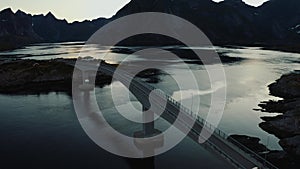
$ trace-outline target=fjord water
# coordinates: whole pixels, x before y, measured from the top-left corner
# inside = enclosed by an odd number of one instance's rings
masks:
[[[63,93],[51,93],[36,95],[0,95],[0,127],[1,159],[8,165],[30,166],[34,168],[49,166],[60,168],[72,167],[79,168],[85,167],[90,168],[109,166],[104,168],[130,168],[132,164],[130,160],[113,155],[103,150],[94,144],[83,131],[76,117],[73,107],[71,97]],[[231,57],[243,58],[236,62],[227,63],[223,65],[226,75],[226,83],[209,84],[207,73],[203,65],[190,62],[188,65],[199,81],[200,89],[187,90],[179,91],[174,79],[186,80],[185,72],[187,71],[185,66],[175,60],[165,60],[168,64],[163,70],[166,74],[157,75],[158,83],[150,84],[173,96],[176,100],[185,99],[192,103],[198,96],[201,101],[201,111],[198,115],[205,118],[210,102],[210,94],[222,88],[227,87],[227,94],[226,105],[223,117],[218,127],[228,134],[239,134],[259,137],[270,149],[279,150],[278,139],[259,128],[258,124],[263,121],[259,117],[268,116],[274,116],[275,114],[264,113],[252,110],[262,101],[273,99],[279,99],[269,95],[267,85],[273,82],[283,74],[299,68],[299,54],[280,52],[251,47],[252,48],[232,48],[216,47],[215,49]],[[187,138],[172,150],[155,158],[155,165],[159,168],[171,167],[176,168],[200,168],[229,168],[226,162]],[[121,107],[126,110],[130,103],[140,110],[140,105],[132,95],[130,102],[123,101],[123,93],[128,93],[127,89],[119,82],[115,81],[110,85],[96,89],[97,101],[104,111],[106,119],[117,129],[124,130],[123,132],[128,134],[141,129],[141,125],[129,126],[116,113],[114,106]],[[43,44],[31,46],[13,51],[0,53],[0,58],[19,58],[40,59],[63,58],[78,58],[83,43],[60,43],[58,44]],[[106,61],[112,63],[118,63],[128,56],[126,54],[110,53]],[[111,88],[117,91],[119,100],[118,105],[114,105],[111,100]],[[106,47],[101,48],[97,47],[88,52],[95,57],[102,52],[106,51]],[[133,55],[129,59],[132,63],[149,59]],[[130,111],[124,112],[129,119],[141,116]],[[157,124],[158,128],[164,129],[169,126],[161,119]],[[184,105],[191,109],[197,105]],[[210,48],[202,48],[200,49],[213,50]]]

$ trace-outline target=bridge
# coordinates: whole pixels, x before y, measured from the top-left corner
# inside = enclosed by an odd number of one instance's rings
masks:
[[[196,113],[193,112],[163,92],[144,82],[137,78],[135,78],[129,82],[130,76],[127,71],[119,71],[117,75],[114,73],[117,67],[101,62],[101,64],[91,61],[81,61],[75,65],[82,73],[82,83],[79,87],[84,91],[92,91],[94,86],[90,84],[89,73],[92,71],[101,72],[107,75],[116,77],[120,82],[129,87],[130,92],[136,97],[143,106],[143,111],[150,109],[151,105],[149,98],[150,94],[158,99],[153,101],[156,105],[165,111],[159,116],[171,124],[175,121],[180,113],[182,114],[179,125],[175,126],[181,130],[189,129],[188,135],[192,140],[210,150],[216,154],[222,157],[236,168],[247,169],[257,168],[276,169],[278,168],[262,157],[232,138],[216,127],[212,125]],[[145,137],[149,135],[152,135],[158,132],[154,127],[154,121],[143,124],[143,131],[136,133]],[[203,132],[212,133],[211,137],[203,143],[199,139],[201,131]],[[154,113],[143,113],[144,119],[154,118]],[[74,66],[74,63],[67,62],[67,64]],[[163,100],[166,100],[166,105],[162,105],[164,104]],[[193,126],[186,125],[193,123]]]

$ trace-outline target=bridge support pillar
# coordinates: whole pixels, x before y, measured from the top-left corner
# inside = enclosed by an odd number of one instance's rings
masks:
[[[143,123],[143,130],[141,131],[135,132],[134,135],[135,138],[134,143],[138,149],[142,150],[144,154],[145,157],[150,157],[154,156],[155,152],[155,149],[162,147],[164,143],[164,139],[163,135],[161,135],[162,132],[156,129],[155,130],[154,119],[154,113],[152,112],[147,111],[147,110],[143,105],[143,115],[144,121],[151,121],[147,123]],[[143,138],[145,139],[140,139]]]
[[[143,119],[145,122],[149,121],[151,121],[147,123],[143,123],[143,131],[145,136],[150,136],[154,134],[155,132],[154,116],[154,113],[150,112],[147,112],[146,114],[147,109],[143,106]]]
[[[90,82],[89,73],[86,71],[82,71],[82,81],[83,81],[81,85],[79,85],[79,89],[82,91],[87,92],[94,90],[94,85],[90,84]]]

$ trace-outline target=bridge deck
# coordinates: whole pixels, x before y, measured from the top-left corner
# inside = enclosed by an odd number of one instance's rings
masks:
[[[200,144],[199,141],[199,137],[202,130],[208,133],[212,132],[214,130],[213,134],[206,142],[200,145],[207,146],[215,152],[223,157],[237,168],[241,168],[248,169],[257,167],[260,168],[265,168],[276,169],[276,167],[270,163],[235,140],[227,140],[228,136],[223,132],[217,128],[211,125],[203,119],[196,114],[192,112],[170,97],[161,92],[158,91],[154,92],[157,98],[167,98],[167,104],[165,112],[161,116],[167,121],[172,124],[178,116],[179,112],[183,112],[183,116],[181,120],[181,126],[175,126],[180,128],[191,127],[185,125],[195,121],[195,124],[190,128],[191,130],[188,135],[191,139]],[[149,95],[155,88],[137,79],[135,79],[130,82],[128,81],[129,77],[126,72],[122,72],[122,75],[118,75],[118,80],[123,83],[128,84],[130,83],[130,90],[138,99],[142,104],[149,103]],[[111,76],[114,75],[115,67],[105,64],[100,66],[100,69],[98,70],[98,65],[89,63],[87,64],[76,65],[76,67],[83,71],[97,70]],[[158,101],[156,102],[158,105],[162,103]]]

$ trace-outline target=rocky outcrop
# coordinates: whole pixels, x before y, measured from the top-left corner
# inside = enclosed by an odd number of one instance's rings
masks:
[[[294,98],[300,98],[300,72],[295,72],[295,73],[284,75],[278,80],[274,83],[270,85],[269,86],[270,92],[272,95],[280,97],[285,99]]]
[[[278,80],[274,84],[269,85],[270,93],[275,96],[281,97],[285,100],[264,102],[258,106],[260,106],[264,112],[280,113],[282,114],[274,117],[262,117],[263,121],[259,126],[264,130],[276,136],[281,139],[279,143],[287,154],[292,157],[298,159],[300,158],[300,74],[298,70],[289,74],[284,75]]]
[[[259,138],[241,135],[232,135],[228,137],[229,142],[232,138],[233,139],[246,147],[261,157],[260,159],[265,159],[271,163],[275,166],[281,169],[289,168],[290,169],[297,169],[300,164],[299,159],[299,157],[293,155],[288,153],[287,154],[288,150],[282,151],[274,151],[269,149],[264,145],[260,143],[260,139]],[[290,143],[286,146],[283,147],[291,147],[289,148],[293,150],[300,144],[298,144],[300,139],[298,138],[293,138],[293,140],[288,141],[293,142],[295,146],[291,146],[292,144]],[[286,144],[281,142],[280,140],[280,144]],[[239,145],[236,144],[236,146],[241,146]],[[234,141],[233,144],[234,144],[236,143]]]
[[[66,92],[71,95],[72,83],[73,79],[78,81],[78,85],[82,83],[82,77],[78,77],[74,79],[73,74],[74,71],[79,71],[69,64],[66,64],[66,62],[71,63],[75,63],[76,60],[70,59],[56,59],[52,60],[44,60],[40,61],[34,60],[23,60],[5,61],[0,64],[0,93],[5,94],[35,94],[51,92]],[[111,83],[112,78],[101,73],[98,73],[95,82],[96,86],[102,86]]]
[[[300,134],[300,109],[296,109],[298,110],[291,110],[287,116],[287,114],[281,115],[274,117],[265,117],[261,118],[266,121],[258,125],[266,131],[273,134],[279,138],[283,138],[292,137]]]
[[[285,151],[291,154],[293,154],[299,156],[300,156],[300,135],[296,135],[296,136],[288,138],[283,139],[279,142],[282,147],[283,147]]]

